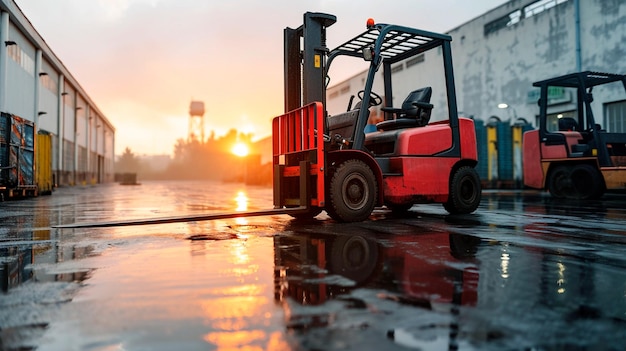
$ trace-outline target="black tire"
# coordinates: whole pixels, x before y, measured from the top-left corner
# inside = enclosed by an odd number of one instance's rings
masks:
[[[329,186],[329,203],[326,210],[333,219],[344,222],[355,222],[362,221],[368,218],[373,210],[377,199],[378,188],[375,176],[372,170],[363,161],[352,159],[340,164],[332,176]]]
[[[449,187],[449,196],[448,201],[443,204],[444,208],[451,214],[466,214],[474,212],[480,203],[481,197],[481,188],[480,179],[474,167],[464,166],[456,170],[456,172],[451,176]]]
[[[450,233],[449,236],[450,247],[450,251],[453,257],[459,259],[463,259],[474,258],[478,251],[478,247],[483,241],[479,238],[474,236],[462,234],[454,233]]]
[[[369,279],[376,269],[378,261],[378,249],[375,243],[359,235],[352,235],[348,236],[340,236],[336,238],[332,244],[331,254],[329,259],[330,263],[331,273],[338,274],[352,280],[357,284],[361,284]]]
[[[568,194],[572,194],[574,190],[570,175],[571,171],[571,167],[567,166],[558,166],[550,172],[548,180],[548,190],[553,197],[562,199],[568,197]]]
[[[570,175],[573,191],[572,195],[577,199],[585,200],[596,199],[600,198],[603,194],[605,188],[601,173],[597,169],[597,168],[589,164],[579,164],[574,167],[571,172]]]

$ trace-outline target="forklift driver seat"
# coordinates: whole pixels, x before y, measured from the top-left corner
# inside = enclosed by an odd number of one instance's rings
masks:
[[[405,100],[400,108],[386,107],[382,107],[381,110],[395,115],[395,119],[380,122],[376,125],[378,130],[390,130],[413,127],[420,127],[428,124],[433,106],[430,102],[432,91],[432,87],[425,87],[411,92]]]
[[[578,123],[575,118],[567,117],[563,117],[558,119],[558,127],[559,131],[578,131]]]

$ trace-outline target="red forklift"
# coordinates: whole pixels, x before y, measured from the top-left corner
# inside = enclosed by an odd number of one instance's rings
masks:
[[[336,23],[336,17],[330,14],[306,12],[304,16],[304,24],[296,29],[284,29],[285,95],[284,114],[273,119],[273,159],[274,209],[303,208],[295,217],[312,217],[324,210],[335,220],[345,222],[363,221],[368,218],[375,207],[384,205],[393,211],[402,213],[419,203],[441,203],[450,214],[466,214],[475,211],[481,200],[480,180],[475,168],[477,161],[477,149],[474,122],[470,119],[458,117],[451,51],[451,36],[397,25],[383,24],[368,20],[366,31],[332,50],[326,48],[326,28]],[[340,56],[370,62],[363,89],[356,94],[359,100],[353,105],[354,96],[344,112],[329,116],[326,106],[328,75],[331,63]],[[430,59],[440,60],[441,76],[438,85],[414,87],[399,107],[393,105],[394,98],[393,69],[426,52]],[[371,108],[383,104],[385,119],[376,125],[376,132],[365,134]],[[373,91],[374,79],[383,78],[384,97]],[[440,92],[439,107],[430,102],[435,87],[446,92]],[[427,71],[414,68],[410,69],[419,79]],[[431,113],[439,118],[431,123]]]
[[[600,198],[606,190],[626,190],[626,132],[607,132],[595,118],[592,109],[593,89],[604,97],[611,96],[616,100],[623,99],[626,95],[626,75],[583,71],[536,82],[532,85],[540,88],[539,111],[539,128],[525,133],[523,139],[523,164],[524,184],[529,187],[539,189],[547,189],[554,198],[579,199],[583,200]],[[570,111],[549,113],[549,108],[557,93],[561,99],[570,100],[575,107]]]
[[[451,51],[451,36],[397,25],[377,24],[368,19],[366,31],[332,50],[326,48],[326,29],[337,21],[331,14],[306,12],[301,27],[284,29],[284,114],[272,119],[273,165],[273,209],[243,212],[206,214],[88,223],[61,224],[55,228],[102,227],[155,224],[283,214],[303,219],[315,217],[324,210],[335,220],[341,222],[358,222],[368,218],[376,206],[384,206],[396,213],[405,213],[416,203],[441,203],[450,214],[466,214],[474,212],[481,201],[481,183],[475,167],[477,163],[477,148],[474,120],[458,117]],[[363,90],[348,101],[345,111],[331,115],[327,112],[326,99],[330,65],[339,56],[369,64]],[[416,86],[399,98],[404,100],[400,107],[394,107],[394,89],[402,91],[393,84],[394,69],[413,60],[417,62],[433,59],[440,66],[421,68],[417,64],[406,71],[414,72]],[[365,134],[371,107],[383,106],[384,120],[375,125],[376,131]],[[384,98],[373,91],[374,79],[383,76]],[[437,78],[432,85],[417,85],[416,81],[429,74]],[[436,96],[438,105],[431,103],[431,96]],[[436,116],[431,123],[431,113]]]

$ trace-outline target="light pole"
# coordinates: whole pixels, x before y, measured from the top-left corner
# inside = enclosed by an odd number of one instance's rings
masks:
[[[511,119],[514,121],[518,119],[516,111],[514,107],[509,105],[506,103],[501,103],[496,106],[500,109],[503,109],[512,110],[513,114],[513,118]],[[509,113],[509,117],[511,117],[510,115],[510,111]]]

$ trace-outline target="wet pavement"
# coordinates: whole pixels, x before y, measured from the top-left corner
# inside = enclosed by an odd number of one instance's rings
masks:
[[[234,211],[248,211],[272,208],[271,188],[207,182],[146,182],[138,186],[104,185],[57,189],[51,196],[0,203],[0,350],[396,350],[624,350],[626,335],[626,194],[607,194],[602,202],[559,202],[540,192],[485,191],[480,208],[472,215],[448,216],[440,205],[417,205],[402,219],[380,210],[364,223],[338,224],[322,214],[310,222],[296,222],[286,215],[171,224],[107,228],[56,229],[51,227],[60,224]]]

